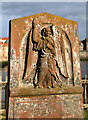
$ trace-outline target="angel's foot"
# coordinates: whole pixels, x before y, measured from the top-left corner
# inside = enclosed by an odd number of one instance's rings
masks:
[[[49,89],[52,87],[48,86],[46,87]]]

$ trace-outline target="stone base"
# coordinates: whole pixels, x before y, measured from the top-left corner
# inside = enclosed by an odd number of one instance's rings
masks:
[[[17,96],[15,93],[16,96],[11,96],[9,99],[9,118],[83,118],[83,111],[82,94],[80,93],[74,93],[70,94],[60,93],[61,94],[49,95],[51,94],[45,95],[40,95],[28,96],[24,97],[20,95],[21,96]],[[54,89],[50,90],[47,92],[52,91],[54,91],[52,90]]]

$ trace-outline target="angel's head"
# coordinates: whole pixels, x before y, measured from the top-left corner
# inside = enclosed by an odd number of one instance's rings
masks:
[[[53,36],[53,33],[52,26],[46,26],[48,27],[44,27],[41,31],[41,36],[46,37],[51,36],[49,35]]]

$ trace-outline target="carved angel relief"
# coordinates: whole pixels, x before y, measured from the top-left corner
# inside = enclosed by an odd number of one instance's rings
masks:
[[[30,41],[31,40],[33,47],[32,50],[38,53],[38,57],[34,72],[33,81],[34,86],[37,87],[41,88],[42,87],[46,87],[51,88],[49,87],[54,87],[54,83],[61,87],[63,83],[68,84],[73,84],[73,73],[72,56],[72,48],[70,40],[68,36],[65,31],[60,28],[58,33],[57,30],[58,31],[52,23],[41,23],[39,26],[39,31],[37,30],[38,26],[35,20],[33,20],[32,27],[31,31],[30,32],[29,31],[28,39],[27,39],[29,42],[27,42],[26,48],[30,47],[28,46]],[[25,61],[26,65],[24,69],[22,80],[23,82],[25,78],[26,80],[27,75],[26,74],[27,70],[28,54],[27,52],[26,55]],[[59,39],[59,43],[57,47],[56,45],[57,39]],[[58,36],[58,38],[56,38],[55,33],[56,31]],[[64,46],[63,47],[63,42],[66,45]],[[60,31],[61,32],[61,36],[59,33]],[[30,34],[31,35],[31,39],[30,38]],[[37,77],[37,81],[35,80]],[[64,40],[63,38],[64,35]],[[28,52],[30,51],[25,51]],[[67,58],[66,56],[67,54]],[[70,72],[69,70],[70,68]]]
[[[73,58],[76,59],[73,53],[74,52],[74,48],[72,46],[70,38],[70,36],[72,28],[69,33],[66,31],[67,29],[62,28],[57,25],[59,24],[54,24],[52,20],[52,22],[50,22],[47,20],[46,19],[44,23],[43,20],[44,19],[46,18],[44,16],[42,20],[39,18],[30,19],[32,20],[28,23],[28,21],[27,19],[28,27],[29,27],[22,38],[21,43],[18,48],[19,54],[15,53],[17,52],[16,49],[12,48],[11,50],[11,54],[10,61],[11,65],[10,69],[11,71],[10,82],[11,88],[23,87],[28,87],[32,86],[37,87],[46,87],[50,88],[51,87],[53,88],[56,84],[61,87],[63,84],[74,85],[74,77],[75,75],[73,71],[75,68],[73,69],[74,65],[75,66],[73,62]],[[14,66],[14,71],[13,68],[13,64]]]

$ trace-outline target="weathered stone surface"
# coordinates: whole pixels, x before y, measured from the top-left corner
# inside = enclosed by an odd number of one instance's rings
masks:
[[[10,83],[9,114],[9,118],[83,118],[82,97],[82,88],[81,84],[80,65],[79,50],[78,37],[78,26],[77,22],[73,21],[63,18],[47,13],[42,13],[34,15],[25,17],[17,19],[11,20],[11,37],[10,35],[11,40],[11,44],[10,65]]]
[[[43,96],[27,97],[22,98],[18,97],[12,98],[11,96],[10,99],[13,100],[12,105],[11,103],[9,110],[12,112],[9,114],[9,118],[83,118],[83,111],[81,99],[81,95],[79,94],[74,95],[68,94],[69,95],[62,94],[64,95],[57,95]]]

